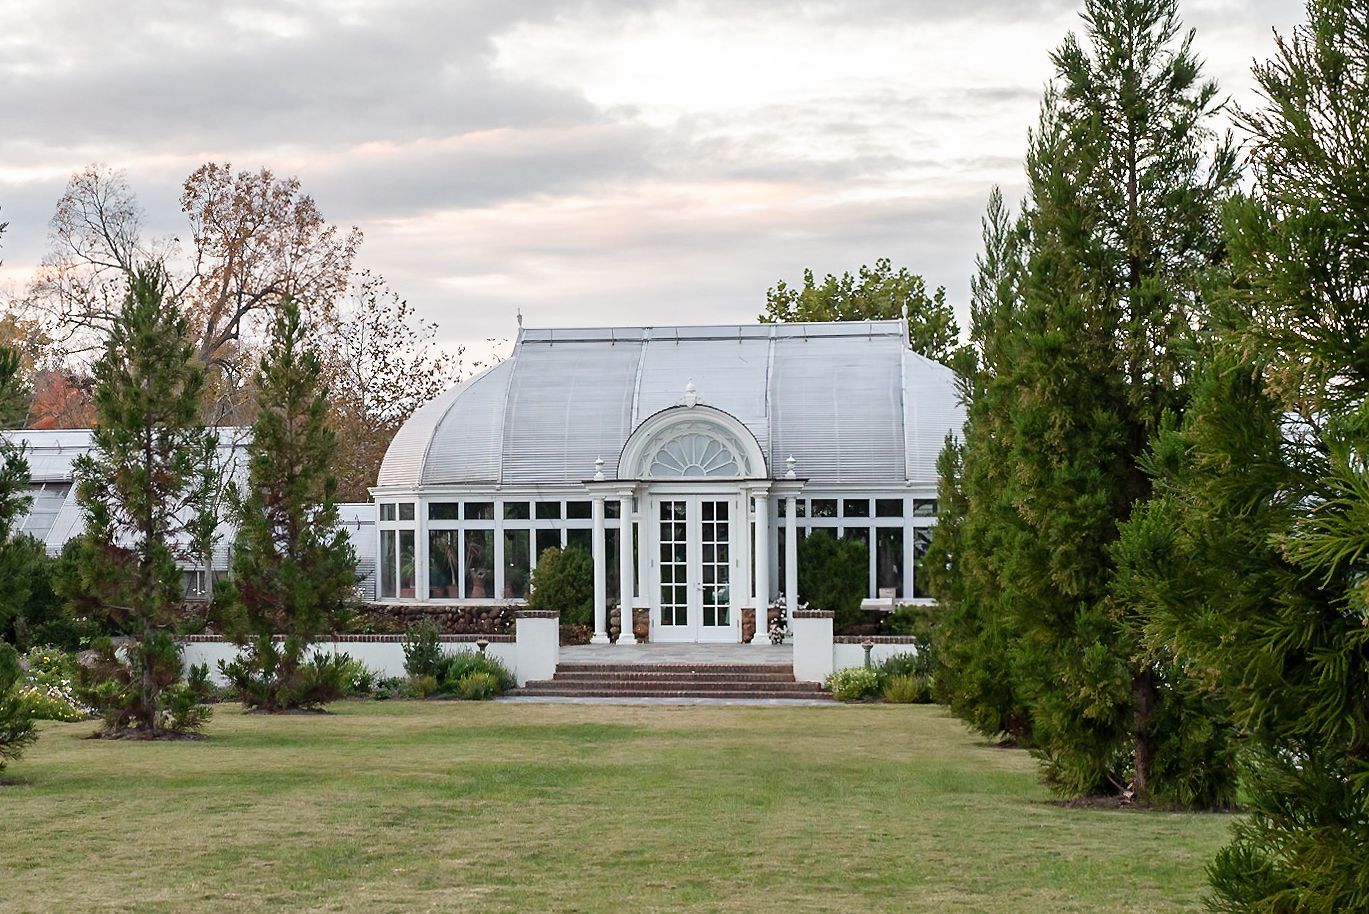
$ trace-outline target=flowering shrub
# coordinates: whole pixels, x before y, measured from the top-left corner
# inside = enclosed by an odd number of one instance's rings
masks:
[[[90,708],[78,699],[75,692],[75,663],[71,656],[61,651],[50,648],[34,648],[24,658],[24,680],[18,685],[17,694],[30,710],[34,719],[70,722],[88,719],[92,713]]]
[[[880,691],[881,678],[877,670],[861,667],[838,669],[826,677],[825,686],[834,698],[843,701],[856,701],[875,696]]]

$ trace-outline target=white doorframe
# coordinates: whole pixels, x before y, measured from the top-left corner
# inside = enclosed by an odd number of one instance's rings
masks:
[[[701,491],[695,486],[654,487],[647,497],[642,528],[648,543],[649,597],[652,641],[718,642],[739,643],[741,634],[740,617],[745,579],[740,531],[746,521],[741,494],[738,489]],[[726,536],[716,543],[712,563],[715,581],[705,581],[705,527],[716,533],[725,524]],[[714,609],[727,618],[723,624],[705,625],[705,601],[710,593],[726,592]],[[726,519],[716,516],[705,518],[705,504],[725,506]],[[683,505],[683,523],[677,516],[682,509],[672,509],[669,519],[662,519],[662,505]],[[678,542],[681,525],[684,533],[684,543]]]

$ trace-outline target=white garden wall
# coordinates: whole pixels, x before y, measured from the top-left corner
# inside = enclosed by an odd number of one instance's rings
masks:
[[[395,639],[378,637],[364,640],[358,635],[351,640],[319,642],[312,646],[310,652],[321,651],[328,654],[341,653],[349,655],[383,677],[405,677],[402,639]],[[182,645],[182,658],[186,666],[203,663],[208,665],[212,681],[222,686],[225,682],[218,670],[219,661],[229,661],[237,655],[239,649],[232,643],[220,640],[191,639]],[[523,678],[518,675],[517,644],[512,641],[494,641],[487,645],[486,652],[502,661],[522,682]],[[473,638],[469,641],[446,641],[442,646],[449,654],[478,650]]]

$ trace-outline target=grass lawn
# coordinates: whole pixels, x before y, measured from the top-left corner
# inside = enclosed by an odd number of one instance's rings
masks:
[[[40,741],[5,771],[0,794],[0,910],[7,911],[704,911],[754,912],[851,911],[1172,911],[1201,909],[1204,864],[1225,840],[1228,817],[1064,809],[1050,804],[1025,752],[989,748],[937,707],[895,706],[773,708],[348,702],[328,716],[248,717],[220,706],[202,743],[135,744],[85,740],[93,724],[44,724]]]

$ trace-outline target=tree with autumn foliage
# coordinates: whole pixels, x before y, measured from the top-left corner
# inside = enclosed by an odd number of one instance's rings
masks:
[[[378,276],[363,271],[355,280],[346,301],[326,320],[311,328],[315,351],[319,353],[329,393],[330,422],[337,433],[332,468],[338,480],[338,498],[343,501],[368,501],[385,453],[395,433],[414,411],[456,383],[467,370],[478,370],[482,363],[464,364],[464,346],[452,356],[435,347],[436,325],[425,321]]]

